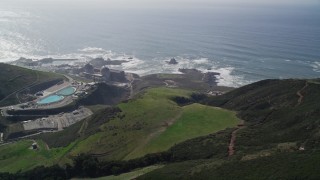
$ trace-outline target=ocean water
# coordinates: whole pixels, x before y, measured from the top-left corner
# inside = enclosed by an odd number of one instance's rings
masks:
[[[82,61],[87,61],[92,58],[99,57],[118,59],[133,57],[131,61],[120,66],[112,66],[112,68],[125,70],[143,75],[162,72],[178,72],[178,68],[197,68],[204,71],[215,71],[221,73],[218,84],[229,86],[240,86],[263,79],[274,78],[309,78],[320,77],[320,6],[279,6],[266,8],[261,6],[224,7],[190,8],[134,9],[91,8],[68,6],[51,6],[43,4],[39,6],[24,6],[12,4],[4,4],[0,3],[0,61],[5,62],[15,60],[21,57],[38,59],[47,57],[62,58],[77,58]],[[174,57],[180,63],[177,65],[168,65],[164,62]]]

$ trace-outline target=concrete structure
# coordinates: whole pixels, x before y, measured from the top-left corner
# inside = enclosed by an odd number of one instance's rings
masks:
[[[84,66],[84,71],[89,74],[93,74],[94,72],[94,67],[90,64],[89,63]]]
[[[105,82],[106,81],[114,81],[121,82],[126,81],[125,72],[120,70],[109,69],[107,66],[103,66],[100,71],[101,74]]]
[[[208,91],[207,94],[210,95],[215,96],[219,96],[224,94],[224,92],[220,91]]]
[[[110,70],[107,66],[103,66],[100,71],[102,76],[105,81],[109,81],[111,78],[111,74]]]
[[[70,113],[61,113],[57,115],[48,116],[47,118],[42,118],[31,121],[32,120],[22,122],[22,123],[24,130],[32,130],[49,131],[47,130],[55,131],[59,131],[76,123],[88,117],[93,114],[89,109],[82,107]]]
[[[111,76],[111,80],[113,81],[117,81],[121,82],[126,81],[125,72],[120,70],[115,70],[111,69],[110,72]]]
[[[23,125],[24,130],[36,130],[34,129],[41,130],[58,130],[58,124],[55,120],[44,118],[40,119],[39,119],[32,121],[25,121],[22,123]]]
[[[81,72],[78,73],[88,79],[93,79],[95,83],[96,82],[112,82],[110,81],[117,82],[125,82],[127,81],[126,76],[124,71],[120,70],[109,69],[108,66],[105,65],[100,68],[94,68],[94,66],[92,64],[88,63],[82,69],[81,67]],[[99,62],[102,60],[98,58],[98,59],[95,60]]]

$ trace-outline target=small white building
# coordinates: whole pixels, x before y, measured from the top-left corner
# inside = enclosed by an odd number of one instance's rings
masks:
[[[32,144],[32,149],[35,149],[33,150],[38,149],[38,146],[36,142]]]

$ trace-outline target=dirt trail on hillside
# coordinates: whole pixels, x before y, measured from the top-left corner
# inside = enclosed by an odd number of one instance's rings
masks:
[[[308,87],[308,83],[306,80],[305,85],[305,86],[296,93],[299,98],[298,99],[296,106],[298,106],[302,103],[304,96],[302,95],[302,91],[306,89]]]
[[[147,145],[150,141],[164,132],[172,125],[174,124],[176,120],[177,120],[181,117],[182,113],[182,111],[175,116],[163,122],[163,124],[155,131],[147,136],[143,141],[143,142],[136,147],[132,152],[127,155],[125,159],[131,155],[134,154],[140,150]]]
[[[47,143],[45,142],[44,142],[46,150],[50,150],[50,149]]]
[[[242,120],[238,125],[236,129],[231,133],[231,137],[230,142],[228,148],[228,155],[229,157],[233,155],[234,155],[235,151],[235,145],[236,137],[236,133],[241,129],[245,127],[244,125],[244,121]]]

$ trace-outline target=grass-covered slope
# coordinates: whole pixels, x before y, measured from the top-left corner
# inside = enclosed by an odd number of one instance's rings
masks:
[[[11,170],[12,173],[20,169],[24,170],[29,169],[38,165],[52,165],[57,163],[62,164],[81,153],[87,153],[102,160],[126,160],[141,157],[147,154],[166,151],[177,144],[190,139],[210,134],[229,127],[235,127],[239,120],[232,111],[224,110],[199,104],[192,104],[182,107],[173,102],[171,97],[181,96],[188,97],[193,92],[185,90],[166,88],[153,88],[146,91],[130,101],[122,103],[115,107],[93,106],[95,114],[85,120],[75,124],[65,130],[60,132],[43,134],[31,137],[47,143],[50,150],[45,151],[47,156],[43,157],[41,151],[30,152],[24,146],[24,151],[29,152],[23,155],[18,154],[4,155],[0,162],[8,162],[15,160],[14,164],[19,163],[18,158],[24,159],[29,157],[29,153],[33,153],[36,158],[44,159],[45,164],[32,162],[36,164],[22,164]],[[182,145],[172,149],[173,156],[184,158],[180,152],[185,152]],[[200,153],[196,156],[212,156],[212,152],[218,151],[211,149],[210,152]],[[55,150],[63,151],[68,150],[56,160]],[[24,141],[11,144],[14,150],[14,145],[20,145]],[[203,140],[196,140],[191,143],[199,143]],[[208,140],[205,146],[212,147]],[[229,138],[222,140],[226,144]],[[5,163],[2,168],[6,168]],[[188,154],[192,157],[195,155]]]
[[[240,111],[239,116],[247,122],[247,128],[240,131],[237,142],[241,148],[250,147],[251,151],[254,148],[259,149],[272,148],[277,147],[279,143],[285,143],[289,142],[296,143],[296,148],[302,146],[308,149],[319,148],[320,146],[319,138],[320,114],[320,85],[314,81],[306,80],[265,80],[239,89],[220,97],[211,99],[208,104],[220,105],[225,108]]]
[[[159,132],[158,135],[154,135],[153,140],[146,144],[143,148],[139,149],[139,153],[135,154],[135,151],[129,155],[133,157],[138,157],[149,153],[153,153],[166,150],[178,143],[182,142],[186,140],[201,136],[207,135],[229,127],[235,127],[239,122],[234,112],[229,111],[203,105],[197,104],[192,104],[181,108],[183,109],[179,118],[177,118],[173,125],[172,125],[162,132]]]
[[[234,127],[239,121],[232,112],[196,104],[184,107],[180,107],[170,99],[175,96],[188,96],[192,92],[184,90],[164,88],[149,89],[139,97],[126,103],[118,104],[122,112],[119,116],[101,126],[99,132],[78,143],[75,149],[72,150],[71,154],[77,154],[81,152],[86,152],[94,154],[100,154],[103,159],[131,159],[143,156],[148,153],[160,152],[168,149],[175,144],[195,137],[209,134],[228,127]]]
[[[219,179],[320,179],[320,172],[317,170],[320,166],[320,158],[319,154],[320,146],[320,85],[318,80],[265,80],[235,90],[222,96],[214,97],[207,99],[204,103],[222,107],[238,111],[238,116],[246,121],[243,128],[236,132],[235,150],[235,154],[229,158],[223,157],[218,158],[214,156],[206,160],[187,161],[168,165],[163,168],[147,174],[140,179],[147,179],[151,177],[154,179],[209,179],[207,178]]]
[[[80,152],[86,152],[98,154],[103,154],[107,152],[112,155],[106,155],[106,157],[116,159],[122,159],[141,143],[147,136],[161,127],[165,121],[176,115],[179,111],[179,107],[173,102],[166,98],[168,96],[174,96],[177,94],[184,94],[186,95],[190,92],[181,90],[159,89],[154,89],[148,91],[139,97],[126,103],[119,104],[119,108],[123,111],[120,117],[114,119],[105,124],[100,127],[101,131],[79,143],[78,147],[72,153],[77,154]]]
[[[177,87],[181,89],[187,89],[197,91],[207,91],[208,89],[222,91],[229,91],[233,89],[234,88],[210,85],[202,80],[203,76],[203,74],[199,71],[195,71],[194,73],[178,74],[153,74],[141,77],[140,79],[136,79],[133,83],[132,89],[134,94],[138,93],[143,90],[147,88],[154,87],[161,87],[165,86],[170,87]],[[189,71],[193,72],[193,69]]]
[[[57,148],[49,149],[43,141],[23,140],[16,143],[5,145],[0,146],[0,172],[16,172],[21,170],[26,171],[34,168],[41,165],[46,166],[51,166],[60,163],[62,159],[68,152],[72,148],[73,144],[63,148]],[[31,146],[36,141],[38,145],[38,150],[32,150]]]

